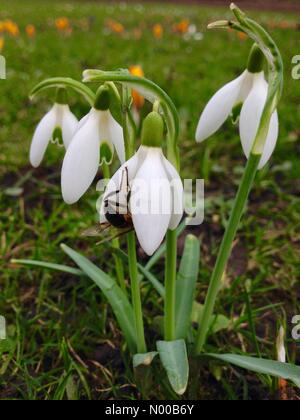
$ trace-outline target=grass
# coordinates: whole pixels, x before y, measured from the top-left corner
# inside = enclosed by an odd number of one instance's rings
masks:
[[[109,248],[95,245],[93,240],[81,238],[81,232],[94,223],[96,194],[93,189],[77,206],[69,207],[62,202],[59,185],[62,150],[51,145],[41,169],[33,170],[28,163],[28,150],[34,127],[49,106],[51,94],[30,104],[27,94],[37,82],[47,77],[66,75],[79,79],[84,68],[116,69],[138,63],[142,65],[147,76],[163,87],[173,99],[180,112],[181,122],[182,177],[206,177],[206,220],[200,228],[191,229],[202,241],[202,256],[197,299],[203,302],[212,268],[244,162],[236,130],[229,124],[206,144],[199,146],[193,141],[196,123],[204,104],[217,88],[240,73],[246,61],[250,43],[239,39],[233,33],[205,31],[207,23],[226,16],[228,10],[183,6],[100,4],[93,2],[71,2],[2,0],[0,19],[11,18],[20,25],[21,35],[17,38],[7,38],[4,50],[8,68],[7,81],[1,81],[0,110],[0,313],[7,318],[9,339],[6,350],[0,359],[0,399],[140,399],[131,370],[131,363],[111,312],[98,290],[88,279],[36,268],[21,268],[10,261],[14,258],[27,258],[72,265],[59,247],[62,241],[83,252],[105,270],[114,274],[114,264]],[[260,174],[236,242],[216,311],[234,320],[229,329],[220,332],[209,340],[209,350],[216,352],[246,352],[256,355],[258,350],[265,357],[276,358],[275,341],[279,325],[283,323],[287,329],[289,361],[300,364],[299,348],[290,338],[292,316],[300,313],[299,279],[300,271],[300,188],[299,107],[300,83],[291,78],[291,58],[299,52],[299,33],[294,29],[275,28],[271,31],[284,57],[286,72],[285,89],[280,108],[280,139],[270,167]],[[202,370],[202,379],[197,398],[242,399],[278,398],[275,382],[213,362]],[[149,333],[147,339],[151,349],[158,315],[162,315],[163,303],[147,283],[143,290],[145,316]],[[201,41],[187,40],[172,32],[172,24],[188,17],[204,35]],[[273,21],[296,22],[293,15],[251,12],[264,26]],[[65,15],[72,21],[73,33],[67,38],[55,30],[54,19]],[[126,30],[124,35],[108,34],[105,28],[107,19],[114,19],[123,23]],[[88,107],[75,95],[70,96],[72,108],[79,117],[88,111]],[[151,398],[172,398],[162,381],[159,386],[152,388]],[[153,39],[151,26],[160,21],[166,30],[162,40]],[[23,29],[32,22],[38,31],[34,40],[28,40]],[[152,270],[162,279],[163,267],[159,264]],[[289,387],[289,398],[297,398],[297,390]],[[133,38],[138,26],[142,31],[141,39]],[[179,243],[179,255],[183,247],[183,238]],[[140,260],[147,261],[139,249]],[[246,288],[247,280],[251,280],[250,288]]]

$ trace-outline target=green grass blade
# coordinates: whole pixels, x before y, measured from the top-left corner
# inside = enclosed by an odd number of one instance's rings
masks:
[[[85,275],[82,270],[70,267],[70,266],[52,263],[50,263],[42,261],[33,260],[19,259],[12,259],[10,263],[22,265],[29,266],[44,268],[56,271],[59,271],[78,276],[85,276]]]
[[[177,279],[176,290],[176,339],[185,339],[189,330],[191,322],[191,317],[195,291],[199,270],[200,248],[199,240],[194,235],[188,235],[186,238],[184,251]]]
[[[115,280],[109,276],[83,256],[67,246],[63,244],[61,246],[63,250],[81,269],[91,279],[92,279],[101,290],[109,302],[118,321],[119,325],[123,332],[131,352],[136,353],[136,339],[134,315],[132,307],[124,293]]]
[[[143,276],[149,281],[160,296],[164,298],[165,296],[165,291],[164,287],[161,283],[150,271],[145,268],[140,264],[138,264],[138,269]]]
[[[159,353],[162,364],[165,369],[170,383],[174,391],[179,395],[183,395],[186,390],[188,384],[189,372],[189,363],[188,361],[186,345],[184,340],[178,340],[174,341],[157,341],[157,349]]]
[[[220,360],[257,373],[270,375],[292,381],[300,388],[300,367],[292,364],[286,363],[270,360],[251,357],[231,354],[207,354],[207,356]]]
[[[160,296],[164,298],[165,292],[164,287],[158,279],[145,267],[138,263],[137,265],[139,271],[143,277],[144,277],[152,284],[153,288],[157,291]],[[128,255],[123,251],[119,249],[114,249],[115,254],[119,256],[124,262],[128,261]]]

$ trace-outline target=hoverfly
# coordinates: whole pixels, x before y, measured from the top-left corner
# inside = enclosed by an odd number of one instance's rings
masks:
[[[126,166],[123,171],[120,185],[118,190],[112,192],[106,196],[104,194],[104,215],[107,222],[99,223],[94,227],[88,229],[83,232],[82,236],[99,236],[104,234],[108,229],[112,234],[112,236],[106,238],[97,244],[113,239],[131,231],[133,227],[132,217],[129,210],[129,202],[131,195],[128,176],[128,169]],[[111,232],[112,228],[114,232]]]

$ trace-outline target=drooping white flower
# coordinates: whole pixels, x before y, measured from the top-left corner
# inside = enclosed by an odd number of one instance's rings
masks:
[[[260,122],[261,118],[268,94],[268,84],[265,80],[263,71],[254,75],[254,78],[252,88],[241,110],[239,127],[240,131],[240,136],[243,149],[246,156],[248,158],[250,154]],[[279,124],[277,111],[275,111],[271,118],[269,130],[262,155],[259,165],[259,169],[263,168],[269,160],[273,153],[277,142],[279,131]]]
[[[112,116],[109,110],[101,110],[93,108],[79,123],[78,128],[73,137],[72,142],[66,153],[63,163],[61,183],[62,187],[62,194],[65,202],[71,204],[76,203],[88,189],[92,183],[97,173],[99,165],[102,159],[100,152],[101,145],[107,145],[113,155],[114,147],[121,163],[125,163],[125,148],[122,128],[115,120]]]
[[[78,125],[78,121],[74,114],[70,110],[69,106],[66,104],[55,103],[49,112],[42,118],[35,131],[32,141],[30,151],[30,161],[33,167],[38,167],[42,161],[49,143],[51,139],[56,140],[55,136],[56,136],[58,131],[62,138],[65,148],[68,149],[75,131]]]
[[[174,167],[164,156],[161,147],[155,147],[141,146],[137,153],[118,170],[109,182],[104,195],[100,212],[100,223],[109,222],[110,216],[107,212],[115,208],[114,204],[118,203],[117,207],[122,215],[127,203],[128,207],[125,211],[129,213],[140,244],[143,249],[149,256],[153,254],[161,244],[165,236],[168,229],[175,230],[179,224],[183,214],[183,186],[179,175]],[[124,180],[124,176],[128,177],[128,182],[130,194],[127,194],[128,202],[120,190]],[[109,209],[106,207],[109,202]],[[120,208],[120,199],[122,203]]]
[[[252,68],[252,70],[245,70],[242,75],[224,86],[213,96],[206,106],[200,118],[196,132],[196,138],[197,142],[202,142],[216,132],[221,127],[231,114],[235,106],[242,105],[239,123],[241,143],[246,157],[248,158],[252,149],[268,94],[268,84],[265,79],[264,72],[262,71],[263,55],[257,46],[254,46],[250,55],[248,67]],[[259,170],[268,162],[275,148],[278,137],[279,129],[277,110],[275,111],[270,122],[269,131],[262,156],[259,165]]]
[[[201,116],[197,127],[196,136],[196,140],[200,143],[215,133],[223,125],[230,115],[235,105],[244,102],[250,92],[253,85],[253,76],[255,75],[246,70],[241,76],[222,87],[210,100],[206,106]]]

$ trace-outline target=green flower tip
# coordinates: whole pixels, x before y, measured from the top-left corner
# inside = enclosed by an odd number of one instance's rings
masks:
[[[58,104],[62,105],[66,105],[68,102],[68,98],[67,91],[66,89],[61,87],[62,88],[58,88],[56,92],[56,98],[55,102]]]
[[[254,44],[249,55],[248,64],[247,63],[247,68],[250,73],[258,73],[262,71],[263,69],[265,56],[260,48],[257,44]]]
[[[105,86],[101,86],[98,91],[96,95],[95,103],[94,104],[94,108],[98,110],[105,111],[109,109],[110,105],[110,96],[108,88]]]
[[[145,119],[143,123],[142,130],[142,137],[141,135],[143,145],[149,147],[162,147],[164,136],[164,123],[163,119],[158,112],[152,111],[154,112],[149,113]]]
[[[102,166],[104,164],[110,165],[112,163],[113,157],[113,150],[110,144],[106,142],[102,142],[100,148],[100,153],[101,159],[100,166]]]

